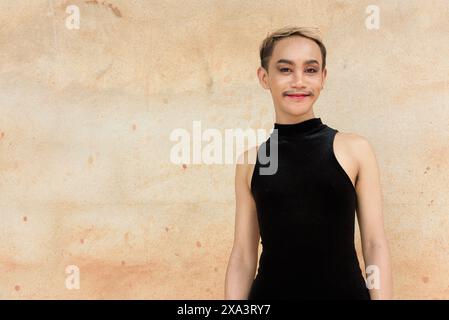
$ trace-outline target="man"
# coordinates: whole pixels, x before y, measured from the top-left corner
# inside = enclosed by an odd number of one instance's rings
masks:
[[[236,164],[235,185],[236,205],[234,242],[227,269],[225,283],[225,299],[294,298],[303,299],[392,299],[392,280],[388,245],[383,226],[382,199],[378,166],[373,149],[366,139],[354,133],[342,133],[322,123],[321,118],[315,118],[313,106],[324,86],[327,74],[326,63],[326,49],[319,37],[312,31],[304,28],[286,27],[271,33],[262,43],[260,50],[261,65],[256,72],[263,89],[270,90],[275,109],[275,120],[273,133],[263,145],[267,151],[277,146],[278,168],[273,175],[262,175],[259,170],[263,167],[258,154],[255,163]],[[354,215],[356,210],[359,223],[364,261],[371,279],[366,283],[361,273],[354,246]],[[263,247],[255,280],[260,237]],[[258,150],[253,148],[244,153],[245,159]]]

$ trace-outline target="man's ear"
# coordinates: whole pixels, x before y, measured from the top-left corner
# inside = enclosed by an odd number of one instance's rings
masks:
[[[323,74],[322,87],[323,88],[325,84],[327,76],[327,69],[326,67],[323,71]]]
[[[268,83],[268,76],[267,72],[264,68],[260,66],[257,70],[257,75],[260,83],[264,89],[270,89]]]

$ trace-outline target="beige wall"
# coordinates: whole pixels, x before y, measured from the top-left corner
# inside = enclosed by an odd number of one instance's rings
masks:
[[[170,132],[176,128],[192,129],[192,120],[201,120],[203,127],[271,129],[274,117],[271,96],[258,85],[255,71],[258,66],[258,45],[268,32],[285,25],[315,26],[320,28],[329,53],[327,85],[314,109],[323,122],[342,131],[355,132],[367,138],[374,146],[381,170],[386,231],[390,242],[396,298],[449,299],[449,196],[449,104],[449,44],[447,40],[449,6],[447,1],[192,1],[97,1],[0,1],[0,111],[0,298],[80,298],[219,299],[223,297],[226,265],[232,244],[234,216],[234,165],[180,165],[169,162]],[[368,30],[365,26],[365,7],[376,3],[380,9],[380,30]],[[67,265],[77,265],[81,273],[80,290],[68,290],[65,285]],[[80,30],[70,30],[65,26],[66,7],[73,4],[80,8]]]

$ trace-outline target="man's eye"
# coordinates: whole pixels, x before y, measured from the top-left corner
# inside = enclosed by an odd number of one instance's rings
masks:
[[[291,70],[288,68],[281,68],[280,71],[283,72],[285,72],[282,70]]]
[[[317,70],[313,68],[310,68],[305,71],[313,73],[317,72]]]

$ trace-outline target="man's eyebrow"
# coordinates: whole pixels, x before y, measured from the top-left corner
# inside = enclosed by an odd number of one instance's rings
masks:
[[[284,63],[292,65],[296,64],[292,61],[287,59],[280,59],[275,63],[277,64]],[[310,64],[315,63],[319,65],[319,61],[318,61],[314,59],[309,59],[311,60],[307,60],[303,63],[306,64]]]

